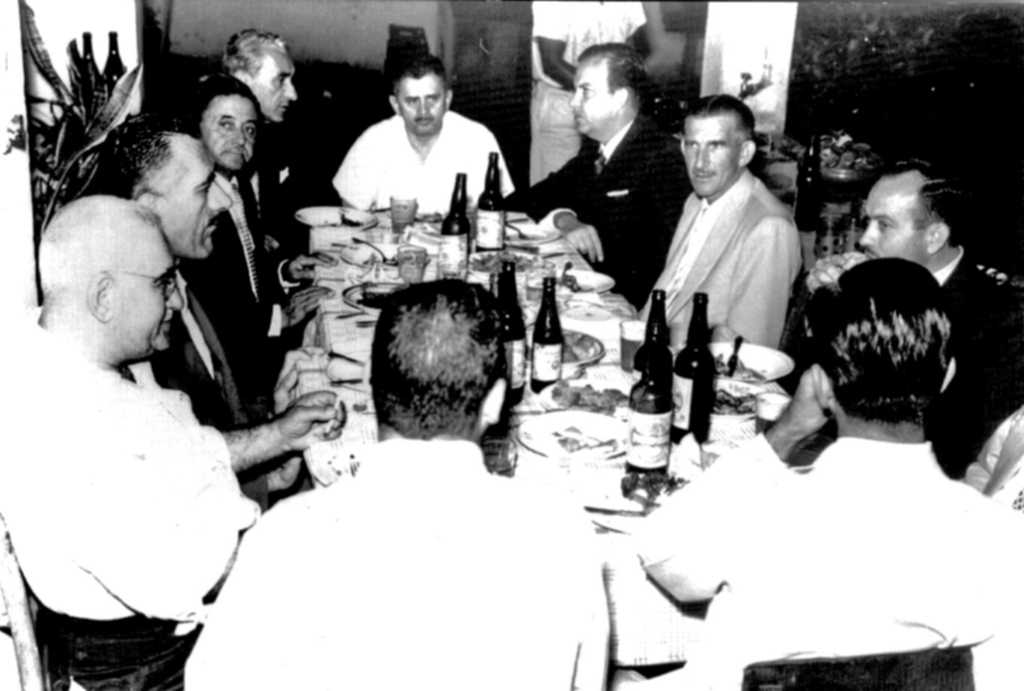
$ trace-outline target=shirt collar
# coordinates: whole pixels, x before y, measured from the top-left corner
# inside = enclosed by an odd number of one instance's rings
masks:
[[[944,285],[948,280],[964,256],[964,248],[958,248],[959,251],[957,256],[945,266],[937,271],[933,272],[933,275],[940,286]]]
[[[359,478],[371,478],[376,477],[390,481],[394,478],[403,478],[402,483],[425,484],[472,482],[474,478],[489,478],[480,447],[473,442],[458,440],[420,440],[393,438],[374,445],[360,465]]]
[[[615,151],[635,122],[635,118],[622,128],[607,142],[600,145],[600,153],[604,156],[606,161],[610,160]]]

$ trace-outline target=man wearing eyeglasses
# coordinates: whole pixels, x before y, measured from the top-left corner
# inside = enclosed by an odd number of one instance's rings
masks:
[[[181,689],[181,671],[204,616],[204,602],[229,570],[240,534],[256,521],[259,507],[240,493],[236,473],[305,449],[313,440],[336,437],[339,417],[332,392],[309,394],[286,408],[288,388],[298,377],[290,371],[276,399],[279,416],[267,424],[226,434],[198,424],[185,393],[163,389],[132,366],[169,347],[172,319],[183,303],[176,283],[174,261],[156,214],[139,203],[99,196],[72,201],[56,215],[41,241],[39,264],[44,300],[40,325],[22,365],[35,373],[32,385],[11,391],[20,406],[10,415],[15,428],[33,440],[33,458],[3,466],[0,500],[25,577],[42,604],[37,625],[55,689],[72,678],[89,691],[112,688]]]

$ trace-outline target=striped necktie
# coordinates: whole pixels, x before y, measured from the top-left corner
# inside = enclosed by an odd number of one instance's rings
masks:
[[[603,153],[599,153],[599,156],[595,160],[594,167],[595,165],[595,174],[599,176],[603,171],[607,164],[607,159]]]
[[[232,213],[238,234],[245,252],[250,286],[256,302],[260,302],[259,282],[256,264],[255,251],[255,243],[249,227],[250,209],[256,206],[254,195],[247,179],[240,180],[237,176],[232,179],[231,183],[233,202],[241,213]],[[250,197],[247,201],[246,196]]]

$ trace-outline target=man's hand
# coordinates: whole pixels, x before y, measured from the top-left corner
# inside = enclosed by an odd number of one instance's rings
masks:
[[[336,394],[326,391],[319,391],[300,397],[278,418],[271,424],[275,425],[285,446],[292,451],[303,451],[313,442],[335,439],[340,436],[346,417],[344,405],[338,405]]]
[[[279,466],[266,474],[268,491],[279,491],[287,489],[294,484],[301,470],[303,461],[302,456],[297,454],[291,457]]]
[[[793,398],[778,420],[766,433],[765,437],[781,460],[785,460],[800,441],[821,429],[829,420],[831,412],[823,402],[822,379],[827,377],[818,365],[813,366],[804,372]]]
[[[288,262],[283,269],[283,273],[286,280],[293,282],[298,282],[302,280],[313,280],[315,277],[315,267],[320,266],[332,266],[337,264],[337,259],[326,253],[321,252],[317,252],[312,255],[300,255]]]
[[[293,398],[298,385],[300,364],[305,363],[309,364],[309,369],[315,368],[318,359],[324,356],[324,352],[318,348],[302,348],[286,352],[285,359],[274,389],[274,411],[276,415],[280,415],[287,409]]]
[[[296,292],[290,295],[282,310],[283,326],[285,328],[301,323],[307,316],[318,308],[321,300],[333,296],[333,291],[327,287],[319,286],[313,286]]]
[[[554,219],[555,227],[559,229],[567,241],[589,261],[604,262],[603,247],[596,228],[591,225],[580,222],[576,216],[567,212],[563,212],[556,215]]]

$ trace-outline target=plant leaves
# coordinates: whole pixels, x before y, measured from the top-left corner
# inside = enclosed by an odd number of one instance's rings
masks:
[[[35,20],[34,11],[28,6],[24,0],[19,0],[22,29],[23,44],[27,47],[32,60],[51,87],[62,101],[66,103],[73,100],[72,93],[53,67],[52,61],[39,33]]]
[[[142,66],[140,65],[120,77],[109,98],[98,114],[90,123],[86,133],[86,146],[89,147],[94,141],[96,145],[102,143],[113,129],[122,123],[128,116],[141,87],[141,74]]]

